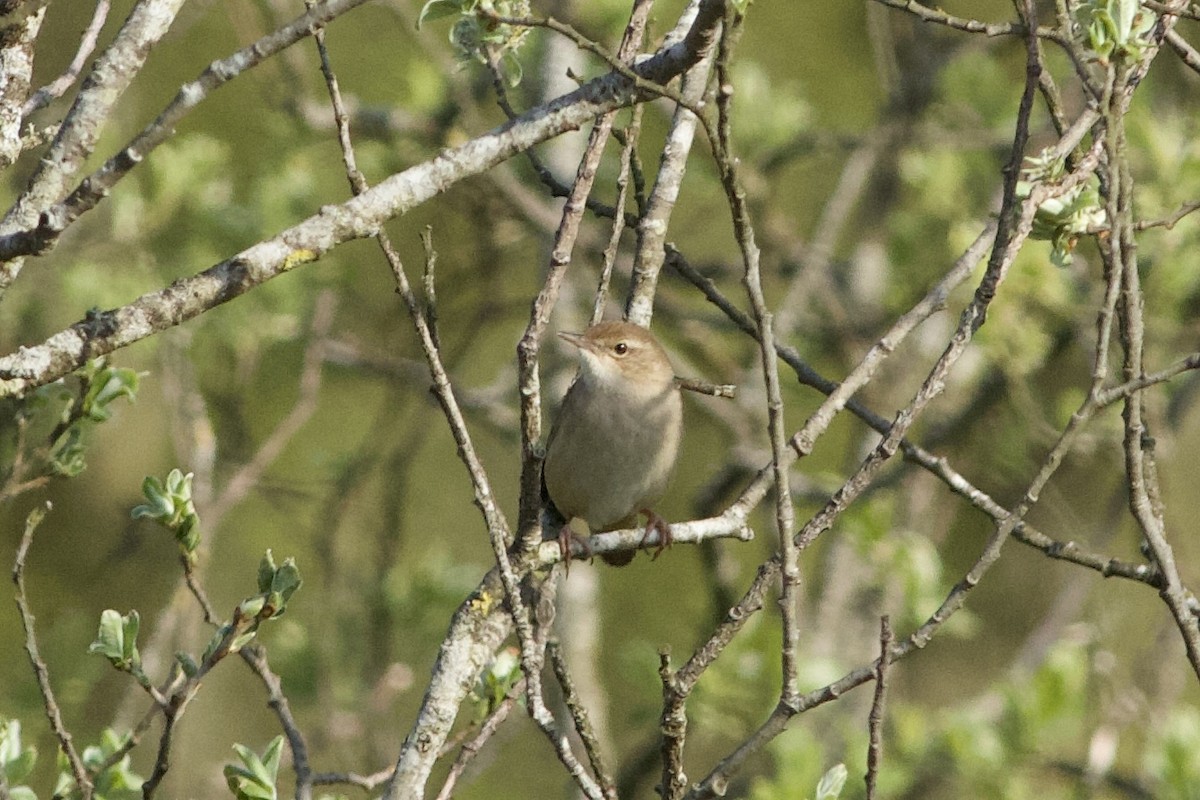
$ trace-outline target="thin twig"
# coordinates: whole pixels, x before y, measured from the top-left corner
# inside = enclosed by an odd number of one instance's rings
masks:
[[[34,626],[35,621],[28,602],[24,579],[24,572],[28,552],[32,544],[34,532],[52,505],[47,501],[44,506],[35,509],[26,516],[24,531],[16,555],[12,572],[12,578],[16,587],[16,601],[25,633],[25,648],[36,678],[50,726],[68,762],[77,787],[84,800],[88,800],[92,797],[93,787],[86,769],[74,746],[72,737],[65,725],[51,685],[48,667],[41,657],[37,644]]]
[[[93,16],[87,27],[81,35],[80,43],[75,56],[62,74],[33,94],[25,103],[22,109],[22,116],[26,117],[49,104],[53,100],[62,96],[71,85],[77,80],[95,47],[100,33],[106,21],[111,5],[111,0],[97,0]]]
[[[332,785],[345,784],[357,787],[372,792],[392,779],[395,772],[394,767],[389,767],[367,775],[353,772],[332,772],[314,773],[311,779],[312,785]]]
[[[852,395],[870,376],[882,357],[893,351],[909,330],[932,312],[943,307],[948,292],[969,275],[996,230],[992,222],[980,235],[938,285],[897,322],[842,383],[836,383],[822,376],[802,359],[794,348],[777,343],[776,353],[793,371],[800,382],[829,396],[832,405],[823,404],[791,439],[798,452],[812,451],[817,437],[831,421],[836,410],[843,407],[883,436],[891,430],[891,422],[864,405]],[[1013,534],[1020,542],[1039,550],[1048,556],[1092,569],[1107,577],[1118,576],[1158,587],[1161,581],[1157,569],[1151,565],[1130,563],[1082,550],[1076,542],[1055,540],[1022,520]],[[906,437],[900,442],[904,458],[928,471],[997,523],[1010,516],[1007,509],[953,468],[947,459],[932,453]],[[754,336],[754,322],[722,294],[713,282],[696,271],[679,252],[671,248],[669,262],[685,278],[699,289],[743,331]],[[769,480],[769,468],[762,471],[743,492],[739,503],[745,508],[758,502]]]
[[[288,700],[283,691],[281,678],[270,668],[265,649],[260,643],[249,647],[242,648],[239,653],[242,659],[263,683],[268,693],[268,706],[273,710],[283,729],[292,755],[293,769],[296,776],[296,800],[311,800],[313,782],[306,741],[293,714]]]
[[[617,800],[617,791],[614,780],[601,752],[599,739],[591,723],[588,711],[583,705],[568,670],[566,662],[559,643],[552,639],[547,642],[547,656],[563,694],[563,700],[570,714],[594,775],[606,800]]]
[[[1145,379],[1144,366],[1145,330],[1142,306],[1143,302],[1133,226],[1133,179],[1127,158],[1124,118],[1130,100],[1124,86],[1126,78],[1123,62],[1111,65],[1112,99],[1108,107],[1104,142],[1107,160],[1106,212],[1113,230],[1106,245],[1100,249],[1113,276],[1119,275],[1120,299],[1117,305],[1123,354],[1122,375],[1127,384]],[[1130,510],[1164,579],[1160,594],[1180,631],[1193,672],[1200,678],[1200,624],[1188,604],[1192,594],[1183,583],[1167,535],[1161,490],[1158,482],[1154,439],[1151,435],[1141,392],[1133,391],[1125,397],[1123,412],[1124,428],[1123,442]]]
[[[680,193],[697,127],[701,125],[702,117],[696,113],[706,94],[712,70],[714,46],[704,50],[703,57],[682,76],[680,93],[688,102],[675,108],[662,150],[653,186],[637,221],[637,243],[625,307],[625,318],[640,325],[650,326],[657,283],[665,258],[665,246],[670,221]],[[697,4],[693,2],[688,11],[695,9]]]
[[[631,81],[636,88],[646,94],[660,96],[671,100],[698,116],[702,114],[700,107],[669,86],[645,78],[637,73],[629,64],[636,52],[628,55],[620,51],[615,55],[598,43],[584,36],[568,24],[560,22],[552,17],[543,18],[503,16],[481,5],[476,11],[480,16],[494,23],[512,25],[522,27],[544,27],[560,34],[571,40],[580,48],[600,57],[613,71]]]
[[[894,637],[888,616],[884,615],[880,622],[880,656],[876,663],[875,672],[875,690],[868,718],[868,738],[867,769],[865,779],[867,800],[875,800],[877,778],[882,759],[882,733],[889,667],[891,663],[891,648]]]
[[[899,449],[899,442],[920,413],[942,391],[948,373],[985,319],[988,307],[1032,227],[1033,215],[1049,187],[1037,186],[1023,203],[1016,196],[1016,183],[1029,131],[1029,121],[1040,68],[1033,36],[1027,38],[1026,78],[1009,160],[1005,170],[1004,194],[992,254],[975,295],[964,311],[946,349],[930,371],[912,401],[897,416],[888,434],[822,509],[808,521],[797,535],[797,547],[804,548],[817,538],[873,480],[884,463]],[[999,557],[1001,547],[1057,465],[1057,459],[1050,458],[1031,484],[1021,505],[992,534],[975,564],[951,591],[939,609],[910,639],[915,647],[923,647],[944,622],[962,606],[967,595]],[[740,603],[678,673],[681,680],[693,683],[740,629],[750,614],[761,608],[769,580],[782,566],[778,555],[763,566]],[[705,798],[723,793],[733,772],[783,730],[790,718],[802,710],[803,696],[780,702],[765,722],[688,793],[688,798]],[[1027,20],[1036,20],[1031,0],[1025,0],[1024,11]]]
[[[735,397],[737,388],[735,384],[716,384],[698,379],[676,377],[676,383],[681,389],[711,396],[731,399]]]
[[[766,392],[769,440],[771,444],[776,523],[778,537],[781,587],[778,602],[782,623],[780,704],[793,704],[799,694],[799,601],[800,571],[798,558],[799,544],[793,537],[794,511],[787,469],[791,462],[785,427],[784,408],[776,355],[772,313],[768,309],[762,285],[759,250],[738,168],[738,161],[732,150],[731,108],[734,89],[730,68],[733,49],[741,35],[743,18],[731,9],[727,14],[716,56],[718,117],[709,139],[718,142],[714,154],[733,220],[735,236],[743,259],[745,285],[755,319]],[[664,797],[679,797],[684,787],[680,786],[664,792]]]
[[[591,319],[591,324],[595,325],[603,320],[607,303],[611,278],[619,250],[620,238],[626,226],[625,214],[621,213],[613,214],[608,243],[604,250],[602,267],[596,290]],[[624,140],[620,163],[620,170],[616,181],[617,193],[615,208],[623,212],[626,205],[628,184],[639,138],[642,118],[645,106],[640,104],[634,107],[631,120],[624,130]]]
[[[1152,220],[1142,220],[1137,222],[1134,226],[1135,231],[1142,231],[1158,227],[1162,227],[1168,230],[1173,229],[1176,224],[1185,217],[1200,209],[1200,201],[1193,201],[1184,204],[1173,213],[1163,218]]]
[[[475,450],[439,351],[420,303],[410,284],[399,256],[386,233],[380,230],[376,237],[416,330],[433,382],[433,388],[458,447],[458,453],[469,473],[475,493],[475,501],[483,515],[521,647],[523,665],[536,661],[533,629],[528,611],[520,596],[519,581],[507,552],[511,537],[508,523],[496,502],[485,470]],[[599,795],[594,784],[570,751],[566,738],[554,732],[554,719],[542,701],[539,675],[526,671],[527,684],[537,684],[526,693],[531,705],[531,714],[550,738],[559,757],[588,796],[597,799]],[[365,179],[357,168],[349,133],[348,119],[340,102],[336,81],[327,80],[327,85],[334,100],[335,113],[347,176],[356,195],[361,195],[369,189]],[[388,783],[385,796],[390,797],[397,791],[400,772],[398,768]]]
[[[499,704],[483,723],[476,734],[463,745],[450,770],[435,800],[448,800],[452,797],[455,786],[462,773],[486,743],[495,733],[508,716],[524,687],[521,680]]]

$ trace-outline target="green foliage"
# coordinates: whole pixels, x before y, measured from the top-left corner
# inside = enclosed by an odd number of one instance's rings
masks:
[[[1073,251],[1080,235],[1105,227],[1107,220],[1099,192],[1099,178],[1093,174],[1088,181],[1076,186],[1061,196],[1048,199],[1039,205],[1034,218],[1032,238],[1051,241],[1053,245],[1052,261],[1061,267],[1071,264]],[[1038,157],[1027,157],[1022,179],[1017,185],[1018,197],[1027,198],[1037,183],[1054,182],[1064,175],[1064,162],[1044,150]]]
[[[236,608],[232,619],[220,626],[211,638],[201,659],[201,663],[209,666],[230,653],[239,651],[253,640],[261,623],[281,616],[285,613],[288,601],[302,583],[299,571],[292,557],[287,558],[282,565],[276,566],[271,551],[267,550],[258,568],[257,577],[259,593],[243,600]],[[177,655],[177,660],[186,672],[200,668],[188,660]]]
[[[32,789],[20,783],[31,773],[36,761],[37,753],[35,746],[22,746],[21,735],[21,728],[19,720],[7,720],[0,717],[0,766],[9,795],[14,800],[36,800],[36,796]]]
[[[848,776],[848,771],[844,764],[839,763],[829,769],[817,784],[814,800],[837,800],[840,796]]]
[[[193,473],[184,474],[177,468],[171,470],[164,482],[153,476],[147,476],[142,483],[143,493],[148,502],[134,507],[131,512],[132,519],[147,518],[152,519],[173,532],[182,552],[189,561],[194,561],[196,549],[200,538],[198,517],[192,499]]]
[[[86,747],[80,757],[84,766],[92,777],[94,800],[137,800],[142,797],[141,788],[145,778],[132,771],[130,755],[126,752],[129,741],[128,736],[121,736],[111,729],[105,729],[101,734],[100,744]],[[56,798],[76,798],[81,796],[65,755],[60,753],[58,757],[59,775],[54,794]],[[117,753],[124,753],[117,759]]]
[[[518,649],[514,647],[509,647],[499,651],[482,673],[472,690],[471,698],[476,708],[477,718],[481,721],[495,711],[520,680],[523,674],[521,668]]]
[[[1149,44],[1149,36],[1158,18],[1138,0],[1091,0],[1079,7],[1080,20],[1085,32],[1084,43],[1099,63],[1106,64],[1113,58],[1127,58],[1133,60],[1140,58]]]
[[[140,616],[135,609],[123,616],[113,609],[106,609],[102,614],[97,636],[88,649],[88,653],[103,655],[118,670],[131,673],[143,686],[149,686],[149,681],[141,667],[141,657],[137,645],[137,639],[140,623]]]
[[[233,747],[241,764],[227,764],[224,769],[224,775],[231,791],[238,800],[275,800],[277,793],[276,782],[284,738],[280,735],[275,737],[268,745],[261,757],[242,744],[234,744]]]
[[[785,146],[813,127],[814,117],[812,109],[798,85],[780,85],[758,61],[737,61],[732,67],[733,81],[736,88],[732,112],[734,128],[737,132],[739,149],[744,151],[747,157]],[[764,113],[764,108],[771,108],[770,113]]]
[[[1155,796],[1161,800],[1197,800],[1200,796],[1200,759],[1196,758],[1200,750],[1200,711],[1193,706],[1183,705],[1174,708],[1153,727],[1145,759],[1145,770],[1159,782]]]
[[[495,21],[481,12],[486,11],[501,17],[524,17],[530,14],[529,0],[427,0],[420,13],[417,23],[419,29],[424,22],[454,16],[459,17],[449,31],[449,39],[461,59],[487,63],[489,51],[499,56],[501,67],[510,86],[519,85],[524,69],[516,56],[528,33],[527,27]]]
[[[751,784],[748,800],[782,800],[799,797],[808,798],[807,792],[802,794],[802,787],[815,787],[814,800],[838,800],[847,780],[848,772],[844,764],[838,763],[821,774],[820,766],[826,757],[823,744],[804,730],[794,730],[778,737],[768,746],[774,765],[774,771],[770,777],[756,777]]]
[[[58,421],[49,436],[49,447],[46,463],[48,473],[64,477],[75,477],[85,469],[86,437],[91,428],[110,419],[113,413],[112,403],[122,397],[135,401],[140,378],[134,370],[108,366],[106,358],[97,358],[72,374],[77,386],[73,392],[64,381],[39,388],[32,397],[28,409],[35,414],[55,417]]]

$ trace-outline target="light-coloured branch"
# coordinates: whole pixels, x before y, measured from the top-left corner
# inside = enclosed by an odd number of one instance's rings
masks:
[[[184,0],[139,0],[113,41],[99,57],[60,127],[50,148],[39,160],[25,190],[0,223],[0,241],[17,232],[28,230],[64,194],[69,183],[93,152],[116,104],[142,67],[153,48],[167,32]],[[23,267],[22,252],[0,254],[0,297],[7,290]]]
[[[601,114],[642,99],[624,77],[612,74],[595,79],[574,92],[530,110],[519,118],[391,177],[342,204],[327,206],[313,216],[203,272],[147,294],[116,310],[95,313],[37,345],[0,358],[0,397],[18,395],[63,376],[90,359],[128,345],[196,317],[206,311],[296,267],[316,260],[342,242],[375,235],[386,220],[410,210],[465,178],[482,173],[515,154],[564,131],[575,129]],[[688,37],[636,65],[636,71],[661,82],[694,64],[707,42],[714,20],[725,5],[718,0],[706,0]]]

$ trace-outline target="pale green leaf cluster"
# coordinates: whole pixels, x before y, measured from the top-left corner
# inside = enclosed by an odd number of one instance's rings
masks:
[[[1140,57],[1149,45],[1149,35],[1157,20],[1156,15],[1141,4],[1140,0],[1091,0],[1080,7],[1080,17],[1084,30],[1085,44],[1099,62],[1105,64],[1114,58],[1126,58],[1134,60]]]
[[[87,446],[87,435],[94,426],[110,419],[114,410],[111,405],[119,398],[135,400],[139,384],[139,375],[132,369],[110,367],[104,357],[89,362],[72,375],[79,385],[73,391],[66,382],[61,381],[42,387],[34,393],[30,407],[34,411],[46,411],[57,418],[46,466],[51,474],[66,477],[76,477],[86,468],[85,454]],[[104,324],[100,312],[94,312],[91,316],[100,324]]]
[[[86,747],[81,755],[81,759],[91,778],[93,786],[92,797],[96,800],[137,800],[142,797],[142,786],[146,779],[131,769],[131,758],[128,753],[129,735],[120,735],[110,728],[102,731],[100,743]],[[55,798],[77,798],[81,796],[70,769],[65,755],[60,752],[58,756],[59,775],[54,794]]]
[[[164,481],[149,475],[143,480],[142,489],[147,502],[134,507],[131,512],[132,519],[148,518],[155,521],[174,533],[183,554],[190,560],[194,560],[200,537],[198,516],[193,503],[192,492],[193,473],[184,474],[177,468],[171,470]]]
[[[0,768],[11,800],[36,800],[36,796],[32,789],[22,783],[28,776],[36,763],[37,751],[35,747],[22,744],[20,720],[7,720],[0,717]]]
[[[88,648],[88,653],[103,655],[116,669],[133,674],[142,684],[148,684],[141,667],[141,657],[137,645],[137,640],[140,624],[140,615],[135,609],[123,616],[117,611],[107,608],[102,614],[96,638]]]
[[[1070,266],[1078,238],[1085,233],[1094,232],[1107,226],[1107,218],[1100,195],[1099,178],[1093,174],[1089,179],[1058,196],[1047,199],[1038,206],[1033,223],[1032,238],[1051,241],[1053,246],[1051,260],[1058,266]],[[1022,178],[1017,185],[1017,195],[1022,198],[1028,197],[1038,183],[1056,181],[1063,173],[1064,166],[1061,160],[1043,151],[1039,156],[1027,158]]]
[[[450,17],[458,17],[449,32],[449,39],[461,59],[486,63],[489,50],[499,56],[507,80],[512,87],[520,84],[524,69],[516,56],[529,31],[528,27],[496,22],[479,13],[482,9],[503,17],[525,17],[531,12],[528,0],[427,0],[420,13],[417,24],[419,29],[425,22]]]
[[[276,782],[284,738],[280,735],[275,737],[260,756],[241,744],[233,744],[240,763],[226,765],[224,769],[225,778],[231,791],[238,800],[276,800],[277,796]]]
[[[499,651],[483,671],[472,690],[471,698],[475,705],[478,719],[482,720],[495,711],[520,680],[523,674],[517,649],[513,647],[508,647]]]

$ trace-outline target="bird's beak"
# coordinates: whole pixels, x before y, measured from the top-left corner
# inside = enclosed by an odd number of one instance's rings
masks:
[[[566,332],[559,332],[558,336],[565,341],[579,348],[583,349],[584,345],[584,336],[582,333]]]

